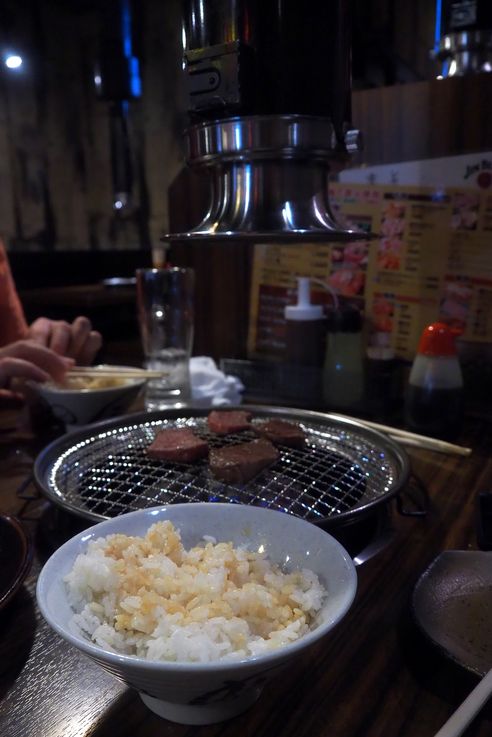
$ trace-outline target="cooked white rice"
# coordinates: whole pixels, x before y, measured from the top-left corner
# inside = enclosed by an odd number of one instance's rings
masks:
[[[70,573],[65,577],[70,602],[75,612],[72,622],[96,643],[106,649],[151,660],[201,662],[248,657],[278,648],[299,638],[307,632],[323,602],[326,592],[313,572],[306,570],[284,573],[263,555],[206,537],[203,545],[185,551],[179,533],[169,521],[152,524],[144,538],[117,534],[91,541],[86,552],[78,556]]]

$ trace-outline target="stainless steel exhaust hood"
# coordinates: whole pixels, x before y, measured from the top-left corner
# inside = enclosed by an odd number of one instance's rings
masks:
[[[440,78],[492,72],[492,4],[490,0],[439,0],[436,6],[436,42],[435,56],[441,63]]]
[[[342,241],[367,238],[367,234],[345,229],[335,221],[328,198],[329,175],[347,165],[349,155],[360,148],[360,134],[350,125],[350,32],[347,0],[327,0],[323,3],[303,4],[296,0],[188,0],[184,20],[184,67],[188,84],[190,125],[185,133],[188,165],[203,170],[208,177],[210,192],[210,206],[202,222],[184,233],[170,233],[165,239],[196,241],[214,238],[268,242]]]

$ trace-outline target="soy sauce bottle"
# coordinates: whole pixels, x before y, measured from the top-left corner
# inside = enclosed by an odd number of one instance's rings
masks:
[[[463,381],[461,369],[457,356],[454,332],[444,323],[433,323],[424,329],[418,346],[418,350],[411,369],[405,400],[405,425],[413,432],[444,439],[454,439],[461,429],[464,412]]]

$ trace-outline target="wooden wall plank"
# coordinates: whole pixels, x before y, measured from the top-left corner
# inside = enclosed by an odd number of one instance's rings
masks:
[[[195,355],[209,355],[218,360],[223,357],[238,358],[246,358],[246,353],[249,313],[250,285],[253,250],[252,244],[242,243],[226,243],[217,241],[206,243],[190,243],[173,244],[172,251],[173,263],[182,266],[191,266],[195,271],[196,282],[195,293],[195,330],[194,351]]]
[[[484,74],[467,77],[416,83],[354,92],[353,98],[353,122],[364,132],[364,151],[357,162],[364,164],[379,164],[455,155],[492,149],[492,74]]]
[[[13,179],[11,160],[11,150],[10,129],[7,102],[4,85],[0,83],[0,237],[4,242],[8,243],[13,241],[16,235],[15,209],[14,204]]]
[[[81,67],[81,82],[80,86],[81,102],[81,114],[83,118],[83,135],[81,143],[83,151],[85,173],[85,198],[87,213],[88,238],[92,248],[96,250],[103,250],[117,247],[111,235],[114,214],[112,210],[113,197],[112,192],[111,171],[109,154],[110,150],[110,132],[108,103],[98,99],[95,90],[95,62],[99,49],[99,26],[97,13],[94,8],[91,12],[79,13],[77,21],[77,29],[80,36],[81,52],[79,56]]]
[[[169,213],[168,190],[183,166],[184,160],[182,142],[182,133],[185,125],[183,87],[181,75],[181,59],[182,55],[180,26],[181,20],[181,5],[179,0],[147,0],[144,6],[144,30],[145,46],[143,88],[144,159],[150,202],[149,230],[153,248],[159,244],[161,235],[169,230]]]
[[[398,0],[393,6],[394,19],[392,45],[395,52],[413,75],[413,80],[424,79],[431,79],[437,75],[437,66],[431,57],[434,38],[435,10],[435,3],[428,0]]]
[[[16,237],[28,244],[36,240],[42,233],[45,227],[44,188],[45,169],[44,144],[39,127],[39,118],[37,102],[37,43],[34,16],[30,13],[26,13],[21,22],[19,16],[11,31],[15,41],[14,49],[32,49],[31,58],[25,58],[21,69],[2,71],[6,119],[9,129],[11,173],[11,187],[13,192],[17,230]]]
[[[55,224],[57,247],[68,250],[73,249],[81,250],[89,248],[89,233],[86,210],[86,182],[82,142],[83,134],[83,120],[81,105],[83,90],[80,67],[80,36],[75,33],[76,24],[75,18],[65,6],[47,2],[41,8],[43,31],[46,84],[46,100],[44,106],[44,121],[49,189]]]

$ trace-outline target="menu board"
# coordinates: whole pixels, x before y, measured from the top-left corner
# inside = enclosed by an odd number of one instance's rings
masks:
[[[391,166],[386,173],[383,167],[359,171],[366,181],[346,181],[358,175],[349,172],[330,187],[330,200],[339,221],[379,237],[344,244],[256,245],[251,300],[252,305],[248,347],[250,357],[280,358],[284,353],[285,337],[284,306],[295,302],[296,276],[311,276],[313,302],[328,303],[332,299],[324,285],[336,291],[340,298],[358,304],[365,318],[369,343],[376,334],[385,336],[385,345],[391,346],[398,357],[409,360],[413,358],[422,329],[431,322],[441,320],[451,325],[467,341],[492,342],[492,154],[474,157],[457,157],[445,160],[440,172],[447,171],[445,186],[438,186],[425,176],[425,166],[419,168],[426,184],[407,185],[406,165],[415,174],[415,163]],[[434,165],[433,176],[436,180],[435,162],[422,162]]]

